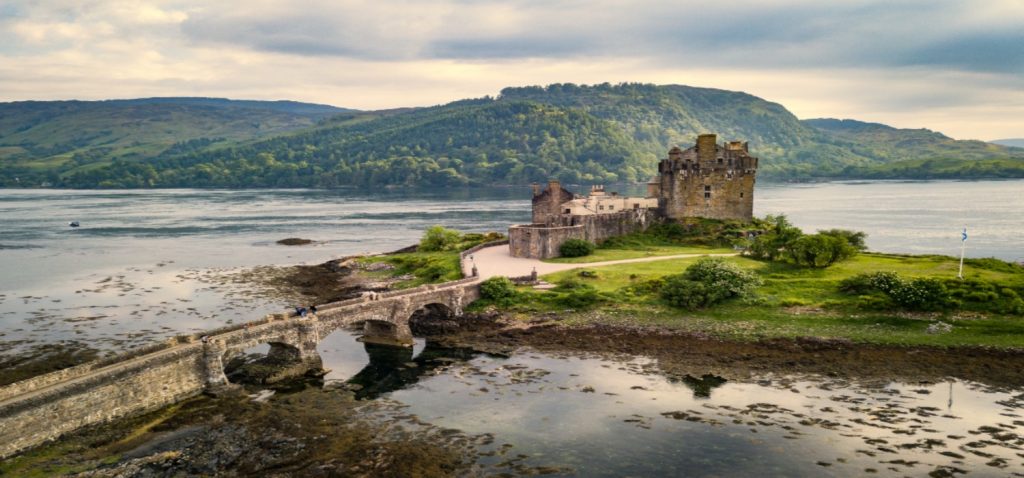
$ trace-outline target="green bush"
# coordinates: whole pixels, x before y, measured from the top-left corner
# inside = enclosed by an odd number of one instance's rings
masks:
[[[863,232],[843,229],[830,229],[826,230],[820,230],[818,233],[822,235],[837,237],[845,239],[849,244],[859,251],[864,251],[867,249],[866,242],[867,234]]]
[[[705,307],[713,304],[715,300],[708,286],[703,283],[686,279],[684,275],[674,275],[666,277],[660,291],[661,297],[672,306],[691,310]]]
[[[735,264],[716,257],[703,258],[688,267],[684,273],[686,279],[702,283],[724,294],[723,298],[740,297],[751,294],[762,283],[761,279],[752,272],[744,269]]]
[[[582,287],[577,287],[565,293],[558,294],[555,298],[554,302],[564,307],[580,310],[590,308],[604,301],[604,298],[598,293],[597,289],[584,283]]]
[[[788,244],[804,235],[800,229],[792,225],[784,215],[773,216],[769,215],[761,222],[765,224],[767,230],[751,241],[746,253],[755,258],[776,261],[783,259]]]
[[[582,288],[593,287],[577,279],[570,277],[571,278],[566,278],[558,282],[555,287],[550,290],[557,292],[566,292]]]
[[[435,281],[443,278],[449,274],[449,268],[439,264],[435,264],[416,271],[416,276],[432,281]]]
[[[517,293],[513,284],[507,277],[497,276],[484,280],[480,285],[480,291],[482,298],[490,300],[499,303],[506,303],[515,297]]]
[[[795,264],[805,267],[825,268],[835,263],[852,257],[857,254],[858,249],[851,245],[844,237],[821,234],[805,235],[794,240],[787,244],[786,249]]]
[[[964,296],[964,292],[951,292],[946,285],[948,281],[932,278],[915,278],[908,280],[904,279],[894,272],[876,272],[868,274],[860,274],[846,279],[840,282],[839,287],[840,291],[851,294],[861,294],[860,303],[875,308],[882,308],[882,303],[876,299],[871,299],[862,295],[878,292],[887,297],[892,304],[908,310],[935,311],[949,310],[958,306],[959,302],[953,300],[953,296]],[[967,294],[978,293],[974,291]]]
[[[593,253],[596,247],[593,243],[580,239],[568,239],[561,245],[559,250],[561,255],[564,257],[581,257],[589,255]]]
[[[460,242],[461,234],[455,230],[445,228],[439,225],[436,225],[429,228],[425,233],[420,242],[418,251],[423,252],[431,252],[452,250],[456,248]]]
[[[673,306],[689,309],[706,307],[731,298],[748,296],[763,282],[755,274],[720,258],[704,258],[689,266],[684,273],[665,277],[659,293],[663,299]]]
[[[643,295],[660,293],[665,283],[665,279],[661,277],[640,281],[629,285],[623,288],[626,291],[634,295]]]
[[[898,305],[907,309],[913,310],[936,311],[946,310],[949,305],[949,295],[942,281],[932,278],[915,278],[909,281],[905,281],[886,294]]]

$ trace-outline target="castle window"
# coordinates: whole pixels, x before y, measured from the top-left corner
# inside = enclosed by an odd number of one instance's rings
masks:
[[[717,158],[717,162],[719,165],[723,164],[723,158]]]
[[[635,210],[638,210],[640,206],[638,203],[634,203],[633,205],[633,209]]]
[[[743,198],[744,197],[744,193],[742,192],[740,192],[740,198]]]
[[[609,205],[608,209],[610,210],[614,210],[614,205]]]
[[[571,209],[565,209],[565,214],[571,214]]]
[[[606,208],[602,205],[600,205],[599,208],[599,210],[603,210]]]
[[[705,187],[704,185],[704,198],[706,199],[710,199],[711,197],[711,187],[710,185],[706,185]]]

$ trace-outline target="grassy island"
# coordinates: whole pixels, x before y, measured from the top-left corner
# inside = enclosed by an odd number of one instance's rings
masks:
[[[549,274],[540,278],[556,287],[542,290],[523,284],[501,300],[485,299],[474,305],[474,309],[496,308],[522,320],[535,320],[535,316],[549,314],[565,325],[605,325],[661,328],[738,340],[809,337],[879,344],[910,345],[1024,347],[1024,267],[994,259],[967,259],[963,280],[957,278],[958,259],[945,256],[856,252],[824,265],[788,259],[753,258],[749,241],[741,255],[738,243],[728,247],[720,235],[705,235],[669,240],[661,230],[650,233],[630,235],[602,245],[590,256],[554,259],[550,262],[580,263],[583,268]],[[587,268],[584,263],[652,256],[692,254],[735,253],[715,260],[751,274],[751,293],[709,304],[686,307],[666,298],[665,285],[705,258],[692,257]],[[759,221],[753,227],[765,227],[762,244],[773,240],[770,222]],[[803,235],[797,229],[789,243],[797,239],[826,234]],[[779,223],[790,228],[783,218]]]

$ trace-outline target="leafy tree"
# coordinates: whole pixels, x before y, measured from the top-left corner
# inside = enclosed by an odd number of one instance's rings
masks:
[[[825,268],[837,262],[853,257],[859,250],[851,245],[845,237],[821,234],[813,235],[805,235],[794,240],[786,245],[786,250],[797,265],[808,267]]]
[[[432,252],[449,250],[453,250],[460,242],[461,234],[455,230],[445,228],[439,225],[436,225],[429,228],[425,233],[419,244],[419,250],[425,252]]]
[[[844,238],[848,243],[859,251],[865,251],[867,248],[866,242],[867,234],[863,232],[844,229],[829,229],[817,231],[819,234]]]
[[[785,257],[786,246],[793,241],[803,235],[802,231],[790,223],[785,215],[769,215],[762,221],[767,225],[767,230],[755,238],[746,250],[747,254],[756,258],[777,261]]]

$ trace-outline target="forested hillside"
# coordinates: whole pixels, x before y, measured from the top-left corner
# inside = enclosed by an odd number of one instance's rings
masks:
[[[957,141],[928,130],[905,130],[849,120],[800,120],[782,106],[744,93],[704,88],[635,84],[582,86],[560,83],[546,87],[506,88],[498,97],[459,101],[437,107],[371,112],[342,112],[308,127],[255,139],[209,134],[186,138],[151,155],[112,154],[92,159],[80,155],[73,161],[34,170],[12,170],[5,160],[4,179],[16,173],[29,182],[46,181],[63,187],[314,187],[412,185],[521,184],[555,177],[569,183],[644,181],[654,175],[657,162],[672,145],[690,146],[698,133],[716,132],[721,140],[749,140],[752,153],[762,158],[762,177],[793,180],[846,177],[1024,177],[1024,150],[975,141]],[[3,134],[0,144],[12,143]]]
[[[286,101],[245,101],[208,98],[148,98],[146,99],[98,101],[29,101],[0,104],[0,170],[3,174],[0,184],[12,185],[15,180],[37,185],[41,180],[56,183],[64,172],[81,168],[94,168],[110,164],[114,160],[137,161],[155,157],[177,144],[197,140],[193,145],[223,144],[269,136],[312,126],[320,119],[350,110],[329,106]]]

